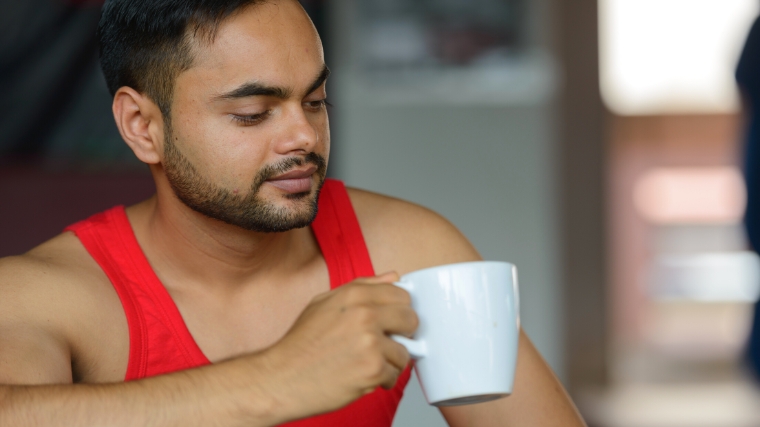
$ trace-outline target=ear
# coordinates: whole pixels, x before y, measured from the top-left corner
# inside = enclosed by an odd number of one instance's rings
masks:
[[[127,86],[119,88],[114,97],[112,108],[116,123],[122,137],[133,151],[139,160],[147,164],[156,164],[160,162],[163,149],[163,138],[164,134],[163,117],[160,110],[156,104],[146,96]]]

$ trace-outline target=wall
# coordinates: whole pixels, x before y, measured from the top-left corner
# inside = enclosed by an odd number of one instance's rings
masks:
[[[333,73],[328,89],[335,107],[331,114],[334,144],[331,159],[332,174],[351,185],[412,201],[441,213],[462,230],[486,259],[505,260],[517,264],[519,274],[523,325],[539,350],[562,378],[563,373],[562,302],[559,281],[559,260],[558,213],[555,204],[555,152],[552,63],[540,54],[532,55],[502,76],[505,84],[487,88],[480,94],[459,85],[420,81],[420,86],[397,87],[376,83],[371,76],[363,76],[350,57],[357,36],[351,2],[336,1],[331,28]],[[445,425],[435,409],[426,405],[414,379],[408,388],[394,425],[423,427]],[[531,14],[533,28],[545,20],[542,15]]]
[[[552,180],[550,117],[547,108],[539,106],[521,107],[419,105],[349,108],[341,115],[341,154],[336,154],[342,163],[341,177],[351,185],[410,200],[436,210],[458,226],[486,259],[511,261],[518,266],[521,297],[521,313],[524,327],[544,356],[555,369],[562,371],[559,319],[560,303],[558,297],[555,217],[556,211],[552,204]],[[398,425],[424,425],[416,423],[402,423],[401,412]]]

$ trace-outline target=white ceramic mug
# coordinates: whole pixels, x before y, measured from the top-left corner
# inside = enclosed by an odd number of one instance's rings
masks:
[[[445,265],[421,270],[404,275],[397,284],[411,294],[412,306],[421,321],[413,339],[394,335],[393,339],[405,346],[415,360],[415,370],[428,403],[437,406],[449,406],[484,402],[507,396],[512,392],[516,363],[519,332],[519,302],[516,266],[505,262],[483,261]]]

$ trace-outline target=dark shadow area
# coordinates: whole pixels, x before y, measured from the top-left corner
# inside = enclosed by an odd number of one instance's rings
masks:
[[[64,227],[98,212],[116,205],[135,203],[150,196],[155,190],[152,178],[148,174],[132,173],[108,174],[77,173],[73,172],[45,173],[29,168],[4,170],[0,174],[0,200],[2,204],[0,211],[0,257],[22,253],[60,233]]]
[[[22,253],[60,233],[65,226],[118,204],[130,205],[148,197],[154,192],[154,184],[146,166],[139,162],[120,136],[111,112],[112,101],[99,65],[96,32],[103,0],[25,0],[18,2],[5,1],[0,6],[0,105],[0,257]],[[330,36],[326,31],[325,0],[303,0],[304,6],[325,40]]]

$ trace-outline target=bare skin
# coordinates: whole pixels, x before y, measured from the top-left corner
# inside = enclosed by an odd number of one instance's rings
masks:
[[[412,204],[355,189],[349,191],[376,271],[391,271],[376,277],[360,279],[330,292],[326,265],[309,227],[278,233],[259,233],[216,221],[190,209],[174,196],[164,169],[164,120],[154,102],[126,86],[114,98],[114,114],[121,134],[140,160],[150,165],[158,189],[156,196],[126,210],[131,224],[152,267],[176,303],[195,341],[214,365],[123,384],[130,346],[126,319],[118,297],[106,276],[72,233],[64,233],[23,255],[0,260],[0,425],[81,426],[99,425],[120,426],[268,426],[340,408],[380,386],[391,388],[410,357],[404,348],[388,338],[388,334],[412,335],[418,323],[405,292],[390,284],[401,274],[434,265],[481,259],[472,246],[451,224],[433,212]],[[329,155],[329,134],[324,106],[325,84],[317,79],[324,67],[321,45],[311,23],[295,1],[280,0],[243,10],[223,23],[213,44],[198,44],[194,66],[177,77],[171,114],[176,146],[208,181],[231,191],[245,193],[259,168],[281,159],[313,153]],[[572,404],[529,340],[522,335],[514,396],[484,404],[442,409],[443,414],[451,426],[583,426]],[[222,100],[218,96],[252,81],[289,90],[286,97],[258,96]],[[261,187],[260,196],[280,208],[295,212],[304,207],[286,196],[277,186],[267,182]],[[266,112],[261,120],[237,120]],[[318,185],[314,175],[311,192]]]

